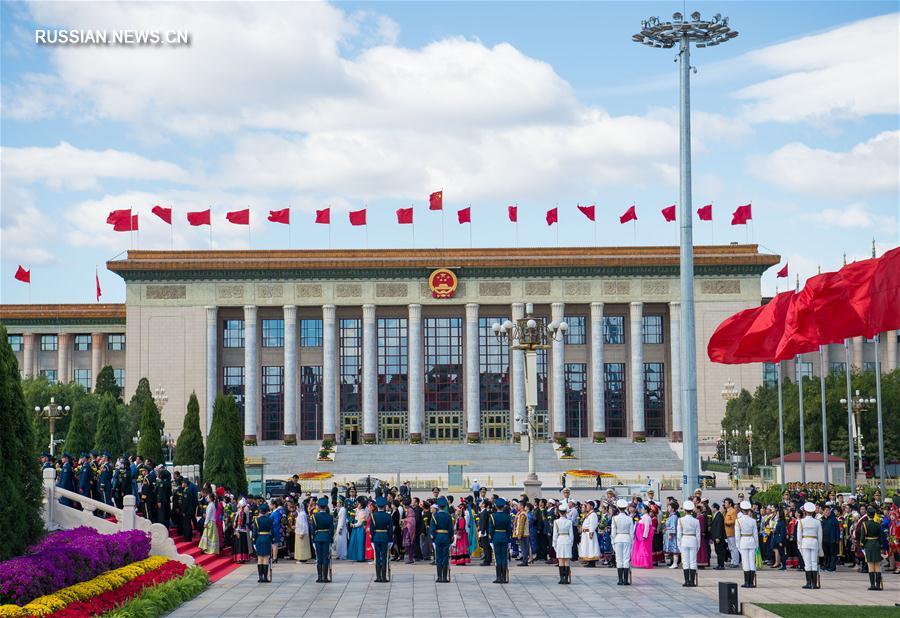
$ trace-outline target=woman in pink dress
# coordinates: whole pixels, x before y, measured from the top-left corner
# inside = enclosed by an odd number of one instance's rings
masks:
[[[466,508],[465,501],[462,501],[458,507],[457,516],[454,526],[455,530],[455,541],[451,549],[451,563],[454,565],[466,565],[470,563],[468,531],[468,527],[466,519]]]
[[[653,539],[655,530],[653,526],[652,519],[647,511],[647,507],[639,502],[638,511],[640,514],[640,518],[635,528],[633,546],[631,560],[631,566],[635,568],[647,568],[649,569],[653,567],[652,551]]]
[[[370,528],[371,526],[372,514],[375,508],[375,500],[370,500],[367,505],[367,510],[365,528],[365,558],[367,562],[374,561],[374,547],[372,544]]]
[[[700,536],[700,544],[697,556],[697,564],[699,568],[709,567],[710,563],[709,548],[707,538],[707,531],[709,507],[705,505],[699,505],[700,507],[697,513],[697,519],[699,524]]]

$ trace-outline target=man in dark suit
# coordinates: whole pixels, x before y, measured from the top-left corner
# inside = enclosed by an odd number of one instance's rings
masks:
[[[724,516],[717,503],[712,504],[713,515],[710,524],[710,539],[713,542],[716,555],[717,563],[716,570],[724,570],[727,559],[729,554],[728,550]]]
[[[481,508],[478,518],[478,542],[483,551],[483,558],[481,566],[490,566],[493,558],[493,552],[488,533],[490,515],[492,511],[492,506],[490,500],[484,499],[481,503]]]

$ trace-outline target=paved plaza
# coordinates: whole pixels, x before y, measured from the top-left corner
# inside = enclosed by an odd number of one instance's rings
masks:
[[[633,587],[616,586],[616,569],[574,567],[572,586],[557,585],[558,569],[547,566],[511,567],[509,585],[494,585],[494,568],[476,566],[452,567],[450,584],[434,583],[434,568],[426,564],[393,565],[393,581],[389,584],[375,584],[372,565],[337,562],[331,585],[315,584],[315,564],[280,563],[276,565],[272,584],[258,584],[255,564],[240,568],[170,615],[174,618],[343,616],[439,616],[443,617],[488,616],[667,616],[710,616],[718,614],[718,581],[742,582],[740,570],[700,571],[698,588],[683,588],[681,570],[633,570]],[[760,572],[758,589],[748,591],[739,588],[740,602],[892,605],[900,596],[897,577],[886,576],[884,592],[867,592],[868,577],[847,570],[823,575],[823,588],[817,591],[802,590],[803,576],[797,572]]]

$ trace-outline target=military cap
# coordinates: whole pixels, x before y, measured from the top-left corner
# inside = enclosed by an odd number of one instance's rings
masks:
[[[447,508],[448,506],[448,502],[446,498],[442,496],[437,499],[436,505],[440,508]]]
[[[375,503],[376,501],[376,507],[378,508],[382,508],[386,507],[387,503],[387,502],[386,498],[382,497],[377,497]]]
[[[328,499],[325,497],[321,497],[317,502],[318,507],[323,508],[327,507],[328,505]]]
[[[506,500],[500,497],[498,497],[494,502],[495,506],[498,508],[502,508],[507,504]]]

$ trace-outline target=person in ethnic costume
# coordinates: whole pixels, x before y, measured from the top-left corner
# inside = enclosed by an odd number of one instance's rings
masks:
[[[238,508],[235,518],[235,529],[232,547],[233,560],[242,563],[250,559],[250,538],[251,512],[244,498],[241,498],[238,503]]]
[[[652,551],[652,542],[654,531],[652,520],[645,506],[639,504],[639,511],[641,515],[635,529],[631,563],[633,567],[642,568],[653,568]]]
[[[559,506],[559,510],[562,516],[553,521],[552,544],[557,558],[559,562],[559,571],[560,577],[559,584],[571,584],[571,568],[569,564],[572,554],[572,548],[574,540],[574,532],[572,522],[564,516],[568,508],[567,504],[564,502]]]
[[[333,549],[333,553],[336,558],[340,560],[346,560],[348,556],[348,533],[349,529],[348,522],[348,512],[346,507],[344,498],[340,497],[337,499],[338,509],[336,529],[335,545]]]
[[[359,562],[365,562],[365,532],[364,527],[367,515],[365,498],[360,498],[355,505],[351,527],[349,531],[350,533],[348,549],[348,560]]]
[[[205,511],[204,526],[203,532],[199,544],[200,549],[209,554],[218,554],[220,550],[220,538],[216,521],[216,516],[217,502],[214,495],[207,496],[207,503]],[[271,539],[269,539],[269,545],[271,548]]]
[[[677,538],[678,534],[678,503],[674,500],[667,505],[667,513],[664,526],[664,533],[663,550],[665,554],[671,557],[670,569],[677,568],[680,556],[680,552]]]
[[[307,499],[301,502],[296,515],[294,538],[294,549],[295,559],[299,562],[304,563],[308,561],[312,558],[312,553],[310,545],[310,521],[308,511],[310,499]]]
[[[466,518],[466,506],[463,500],[458,507],[457,516],[454,523],[454,543],[452,547],[452,552],[451,561],[453,565],[467,565],[470,561],[468,526]]]
[[[599,542],[597,536],[597,532],[598,520],[597,515],[594,511],[595,503],[590,501],[585,503],[585,514],[581,524],[581,537],[578,549],[579,560],[586,563],[586,567],[595,567],[600,555]]]
[[[273,518],[268,513],[270,507],[263,501],[259,506],[259,515],[254,519],[252,527],[252,535],[258,563],[258,583],[271,582],[270,564],[272,549],[272,535],[274,524]]]

